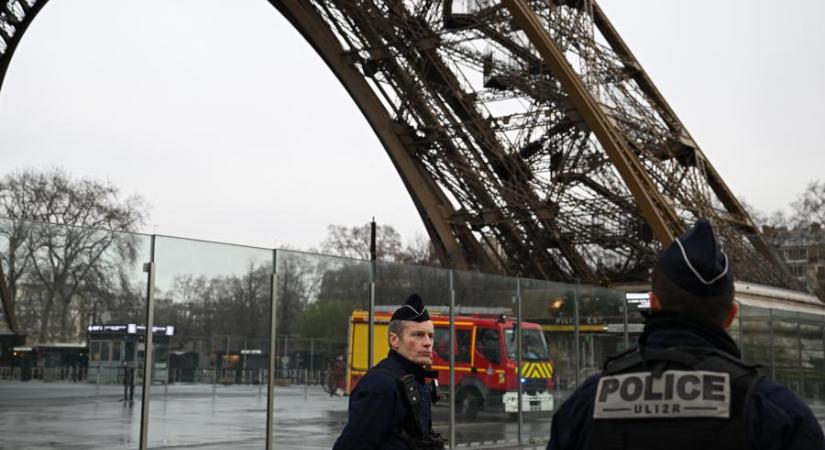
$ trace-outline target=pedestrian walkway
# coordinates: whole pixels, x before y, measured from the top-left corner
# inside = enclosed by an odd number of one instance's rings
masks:
[[[140,401],[130,404],[122,400],[122,387],[117,385],[101,385],[97,390],[93,384],[77,383],[0,382],[0,435],[3,441],[2,448],[51,449],[132,449],[138,448],[140,427]],[[252,385],[217,386],[205,384],[169,385],[169,387],[154,385],[150,410],[150,448],[159,449],[185,448],[190,449],[262,449],[265,441],[266,390]],[[329,449],[345,423],[348,397],[331,397],[318,386],[292,386],[275,388],[275,419],[274,448],[281,450],[312,450]],[[476,422],[458,424],[456,434],[459,448],[515,448],[516,423],[499,414],[482,413]],[[549,430],[549,416],[524,422],[525,448],[543,449]],[[447,408],[442,406],[433,411],[440,432],[446,433]],[[813,404],[812,409],[825,428],[825,404]]]

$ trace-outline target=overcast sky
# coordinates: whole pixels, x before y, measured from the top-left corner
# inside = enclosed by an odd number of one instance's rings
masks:
[[[143,231],[263,246],[315,247],[325,237],[327,224],[359,225],[375,216],[380,223],[394,225],[406,239],[424,231],[418,214],[383,148],[350,98],[312,49],[266,0],[51,0],[29,29],[14,56],[0,95],[0,175],[21,168],[63,167],[73,175],[107,179],[129,193],[140,193],[152,206],[151,217]],[[825,157],[821,136],[825,107],[825,3],[821,0],[695,0],[601,0],[602,7],[732,190],[762,211],[785,207],[811,180],[824,179]]]

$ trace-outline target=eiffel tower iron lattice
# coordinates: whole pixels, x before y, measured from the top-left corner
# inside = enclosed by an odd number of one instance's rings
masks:
[[[657,251],[696,218],[705,217],[714,223],[740,279],[787,288],[799,286],[637,61],[596,2],[588,0],[269,0],[316,50],[350,94],[379,137],[413,199],[443,265],[562,281],[599,283],[647,280]],[[0,86],[15,48],[45,0],[4,0],[0,9]]]

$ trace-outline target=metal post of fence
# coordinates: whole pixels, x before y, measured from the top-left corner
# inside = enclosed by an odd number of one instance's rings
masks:
[[[310,374],[313,374],[313,378],[314,376],[314,338],[310,338],[310,355],[309,366]]]
[[[518,403],[517,414],[517,419],[518,445],[522,446],[523,416],[523,382],[524,378],[523,369],[523,354],[522,341],[523,337],[522,330],[522,306],[520,284],[520,278],[516,278],[516,289],[517,315],[516,323],[517,327],[516,335],[517,341],[517,365],[518,381],[517,399]]]
[[[95,393],[95,397],[97,401],[99,399],[100,379],[100,365],[98,364],[96,368],[96,376]]]
[[[266,450],[272,450],[273,446],[272,437],[273,433],[274,419],[273,397],[274,393],[274,373],[276,348],[277,300],[277,251],[273,250],[272,268],[270,294],[270,307],[271,311],[270,320],[270,340],[268,364],[267,379],[266,437],[265,444]]]
[[[623,295],[624,301],[623,305],[624,305],[623,311],[624,315],[623,320],[624,318],[624,330],[625,350],[630,348],[629,341],[629,306],[628,302],[627,295]]]
[[[574,286],[574,330],[575,352],[575,356],[576,360],[575,365],[575,372],[574,377],[575,385],[579,386],[580,358],[580,336],[579,315],[578,292],[579,280],[576,280]]]
[[[769,348],[771,371],[771,378],[775,380],[776,378],[775,352],[774,344],[773,321],[773,310],[768,308],[769,316],[768,324],[769,326]]]
[[[231,344],[231,340],[230,335],[227,335],[226,348],[224,356],[221,362],[221,379],[223,383],[229,384],[233,381],[235,377],[233,373],[233,369],[227,369],[224,367],[224,363],[228,365]],[[226,374],[227,370],[229,370],[229,380],[227,380],[227,376]]]
[[[455,449],[455,406],[456,402],[455,393],[455,324],[455,301],[454,278],[454,273],[451,269],[449,272],[449,286],[450,288],[449,295],[449,368],[449,446],[450,450]]]
[[[150,397],[152,377],[152,372],[154,361],[153,336],[154,316],[154,292],[156,271],[155,262],[155,254],[156,236],[152,235],[151,239],[150,262],[144,265],[144,271],[148,273],[147,294],[147,302],[145,324],[143,381],[140,438],[140,450],[146,450],[148,447],[148,434]]]
[[[375,221],[373,217],[371,224],[370,253],[370,286],[368,312],[368,363],[367,367],[370,368],[374,365],[374,333],[375,311],[375,289],[376,267],[377,252],[376,247],[376,241],[377,237]]]
[[[285,378],[289,378],[289,368],[288,364],[283,364],[284,362],[289,361],[289,355],[288,351],[289,337],[288,335],[284,335],[284,356],[287,358],[282,359],[282,364],[281,371]]]
[[[801,315],[799,312],[796,312],[797,341],[798,357],[798,371],[800,382],[800,388],[799,395],[804,398],[805,375],[803,369],[802,361],[803,357],[802,353],[802,338]]]

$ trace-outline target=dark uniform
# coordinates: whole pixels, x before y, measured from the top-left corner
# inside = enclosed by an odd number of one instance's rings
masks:
[[[756,367],[745,364],[735,343],[721,326],[721,314],[727,313],[728,323],[736,312],[731,303],[734,291],[733,271],[708,222],[700,220],[693,228],[673,241],[658,258],[653,277],[652,315],[648,317],[638,347],[608,360],[601,374],[588,378],[562,406],[553,418],[548,450],[646,449],[755,450],[824,450],[825,444],[822,429],[807,405],[785,387],[758,374]]]
[[[566,401],[553,418],[548,450],[567,450],[593,448],[664,448],[671,450],[686,448],[733,450],[739,448],[758,450],[774,450],[787,449],[804,450],[825,449],[822,429],[809,408],[785,387],[767,378],[759,377],[751,392],[749,400],[741,413],[733,410],[733,418],[726,422],[742,420],[744,427],[744,436],[734,431],[723,433],[704,432],[692,434],[693,427],[712,429],[724,425],[719,423],[695,423],[701,421],[711,422],[713,419],[660,419],[657,423],[649,420],[634,420],[642,426],[635,436],[627,427],[634,419],[626,419],[622,422],[624,446],[612,447],[618,441],[595,433],[593,415],[597,388],[602,374],[590,378]],[[741,355],[736,345],[724,330],[705,322],[687,317],[658,314],[649,319],[640,341],[641,347],[655,349],[688,348],[717,350],[737,358]],[[711,443],[700,443],[697,439],[707,438]],[[638,439],[634,443],[626,442],[631,439]],[[731,443],[722,442],[732,437]],[[735,424],[729,429],[736,430]]]
[[[432,432],[431,407],[434,397],[430,387],[426,383],[426,378],[434,379],[439,374],[405,358],[401,353],[391,349],[387,357],[369,370],[359,382],[350,396],[348,422],[332,450],[388,449],[415,449],[438,450],[444,448],[444,440],[437,434]],[[391,321],[430,322],[430,317],[422,299],[413,293],[403,305],[394,312]]]
[[[358,382],[350,397],[348,423],[332,449],[337,450],[374,449],[394,449],[405,450],[410,448],[403,435],[409,432],[405,429],[409,418],[408,406],[399,387],[398,380],[402,374],[413,374],[418,385],[421,400],[420,411],[421,429],[428,433],[431,429],[431,394],[425,378],[436,378],[437,372],[429,371],[405,358],[391,349],[388,357],[377,364]]]

